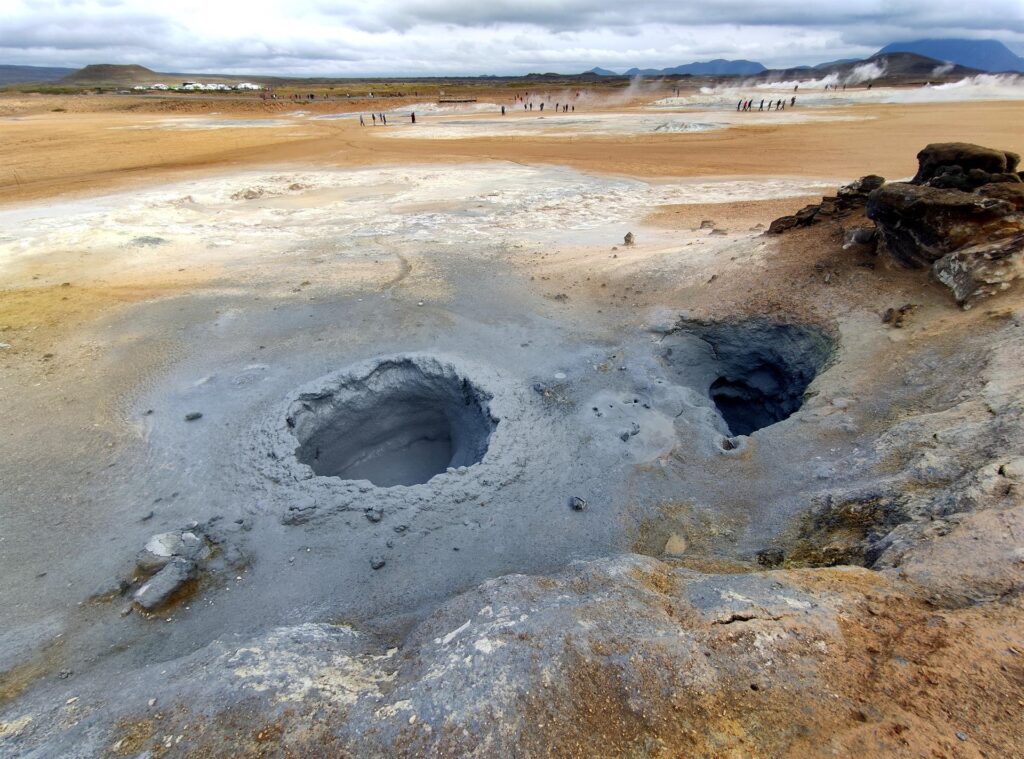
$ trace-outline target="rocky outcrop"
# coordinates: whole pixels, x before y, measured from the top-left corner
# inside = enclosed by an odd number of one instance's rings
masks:
[[[919,168],[912,181],[886,183],[882,177],[871,174],[841,188],[834,197],[823,197],[823,201],[772,221],[767,233],[775,234],[825,221],[838,222],[863,210],[876,227],[875,231],[861,226],[842,224],[843,250],[862,253],[888,252],[899,264],[910,268],[929,269],[934,278],[951,289],[959,305],[967,309],[977,300],[1008,289],[1013,281],[1024,276],[1024,182],[1018,168],[1020,157],[1015,153],[964,143],[940,143],[927,145],[918,155]]]
[[[936,279],[950,288],[961,306],[968,307],[975,301],[1006,289],[1024,273],[1024,185],[1016,171],[1019,159],[1016,154],[963,143],[942,143],[928,146],[918,154],[919,170],[911,182],[889,183],[873,191],[867,204],[867,216],[876,223],[884,248],[898,263],[911,268],[929,268]]]
[[[842,218],[865,207],[871,192],[884,184],[884,178],[876,175],[869,175],[840,188],[835,196],[824,196],[821,203],[809,205],[792,215],[780,217],[772,222],[767,231],[771,234],[779,234],[795,227],[807,226],[826,219]]]
[[[950,189],[970,190],[994,182],[1020,182],[1020,178],[1016,173],[1020,157],[1015,153],[988,148],[968,143],[935,143],[927,146],[918,154],[919,170],[910,183]]]

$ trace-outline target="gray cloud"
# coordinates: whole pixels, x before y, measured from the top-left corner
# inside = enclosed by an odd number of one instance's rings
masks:
[[[162,70],[325,75],[524,73],[531,71],[579,71],[592,66],[664,66],[713,57],[750,58],[775,67],[866,54],[894,40],[949,36],[994,37],[1024,51],[1024,4],[1019,0],[990,0],[972,5],[946,0],[869,0],[865,2],[785,0],[752,3],[747,0],[653,0],[633,4],[600,0],[397,0],[384,4],[345,0],[221,0],[177,0],[172,6],[159,0],[0,0],[0,62],[80,66],[91,62],[138,63]]]

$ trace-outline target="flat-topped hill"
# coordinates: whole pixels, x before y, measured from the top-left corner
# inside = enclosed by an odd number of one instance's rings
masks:
[[[68,84],[120,84],[129,85],[149,83],[160,77],[160,74],[140,65],[98,64],[91,64],[64,77],[61,81]]]

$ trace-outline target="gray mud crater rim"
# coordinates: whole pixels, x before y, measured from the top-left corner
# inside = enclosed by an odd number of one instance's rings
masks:
[[[452,468],[472,467],[483,459],[497,422],[488,409],[491,397],[450,365],[423,357],[382,358],[367,371],[348,373],[324,383],[323,391],[301,394],[288,410],[287,423],[298,443],[294,456],[318,476],[369,482],[378,487],[410,486],[424,483]]]

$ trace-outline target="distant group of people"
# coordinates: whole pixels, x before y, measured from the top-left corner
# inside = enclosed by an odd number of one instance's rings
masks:
[[[566,113],[570,112],[575,112],[575,104],[566,104],[556,103],[554,107],[556,112]],[[534,104],[532,101],[523,103],[524,110],[534,111]],[[545,102],[541,102],[539,105],[539,111],[543,113],[545,106]],[[505,115],[505,107],[502,105],[502,114]]]
[[[373,126],[377,126],[379,124],[383,126],[387,125],[386,115],[382,112],[380,113],[376,113],[370,114],[371,116]],[[366,124],[363,114],[360,114],[359,119],[360,126],[365,126]]]
[[[534,102],[530,97],[530,91],[514,94],[513,102],[522,104],[525,111],[534,111]],[[575,112],[575,104],[556,102],[554,108],[556,113],[564,113]],[[545,105],[549,105],[548,100],[541,100],[538,105],[538,110],[543,113]],[[578,91],[572,96],[574,100],[579,97],[582,92]],[[502,104],[501,109],[502,116],[506,114],[506,108]]]
[[[387,121],[386,114],[382,112],[370,114],[373,126],[377,126],[379,124],[383,126],[387,126]],[[360,126],[365,126],[366,124],[363,114],[359,114],[359,122]],[[416,116],[415,112],[411,112],[410,115],[411,123],[416,125]]]
[[[787,102],[783,99],[773,100],[767,100],[767,109],[765,99],[761,99],[759,106],[758,111],[766,111],[779,110],[785,110]],[[737,109],[738,113],[753,110],[754,99],[742,99],[738,102]],[[794,95],[789,102],[790,107],[795,106],[796,98]]]

